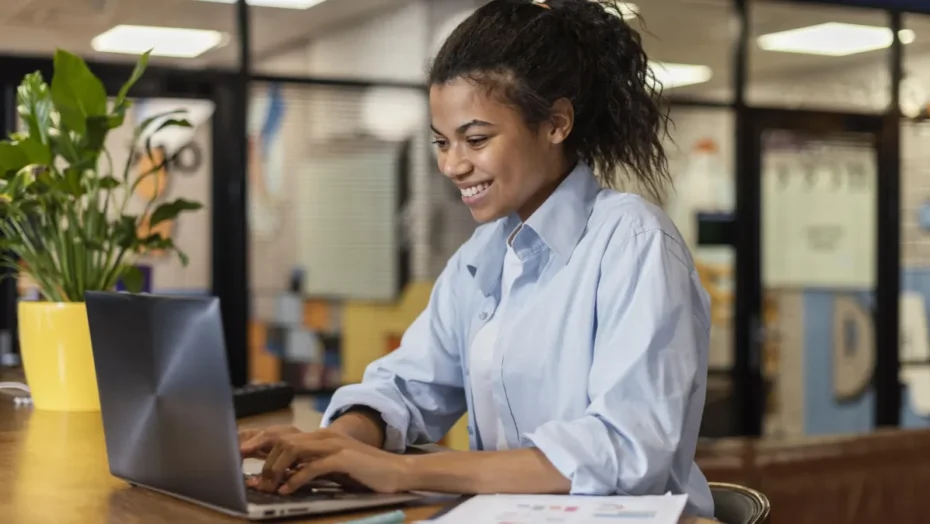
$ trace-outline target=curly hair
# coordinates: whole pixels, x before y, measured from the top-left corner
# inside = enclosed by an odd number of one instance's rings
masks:
[[[573,129],[565,143],[566,151],[590,165],[607,187],[620,187],[624,177],[631,177],[657,200],[662,200],[666,187],[671,184],[666,155],[662,141],[668,122],[667,110],[660,100],[661,88],[651,70],[638,33],[619,16],[622,7],[614,0],[548,0],[544,6],[528,0],[492,0],[479,8],[450,35],[433,61],[429,74],[429,86],[439,85],[461,78],[471,81],[518,109],[528,125],[534,126],[548,119],[554,102],[564,98],[572,103],[575,116]]]

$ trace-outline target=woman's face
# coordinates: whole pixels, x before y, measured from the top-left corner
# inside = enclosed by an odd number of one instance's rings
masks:
[[[464,203],[469,207],[474,218],[480,222],[489,222],[516,212],[524,221],[545,201],[566,173],[566,164],[561,144],[571,127],[559,126],[558,119],[540,124],[535,130],[528,127],[517,110],[488,96],[485,89],[462,78],[430,88],[430,108],[439,168],[459,189]]]

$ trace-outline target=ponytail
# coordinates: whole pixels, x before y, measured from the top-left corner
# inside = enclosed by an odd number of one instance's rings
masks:
[[[548,119],[554,103],[563,97],[572,103],[575,115],[574,127],[565,144],[567,151],[591,166],[608,187],[619,187],[627,176],[657,200],[661,200],[670,181],[662,140],[669,117],[660,100],[661,88],[652,73],[639,34],[619,16],[621,6],[614,0],[547,0],[544,7],[530,0],[493,0],[477,10],[452,33],[435,58],[429,77],[430,86],[464,78],[484,87],[504,102],[516,106],[531,127]]]

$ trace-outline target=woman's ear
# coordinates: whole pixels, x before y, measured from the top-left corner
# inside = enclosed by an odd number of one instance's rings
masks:
[[[570,134],[574,123],[574,110],[573,106],[569,100],[565,98],[559,98],[553,105],[550,114],[550,126],[548,140],[554,145],[560,144],[564,142]]]

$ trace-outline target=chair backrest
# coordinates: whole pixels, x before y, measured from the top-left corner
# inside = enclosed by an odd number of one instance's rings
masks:
[[[767,524],[771,506],[766,496],[759,492],[740,485],[716,482],[711,482],[710,487],[715,506],[715,518],[725,524]]]

